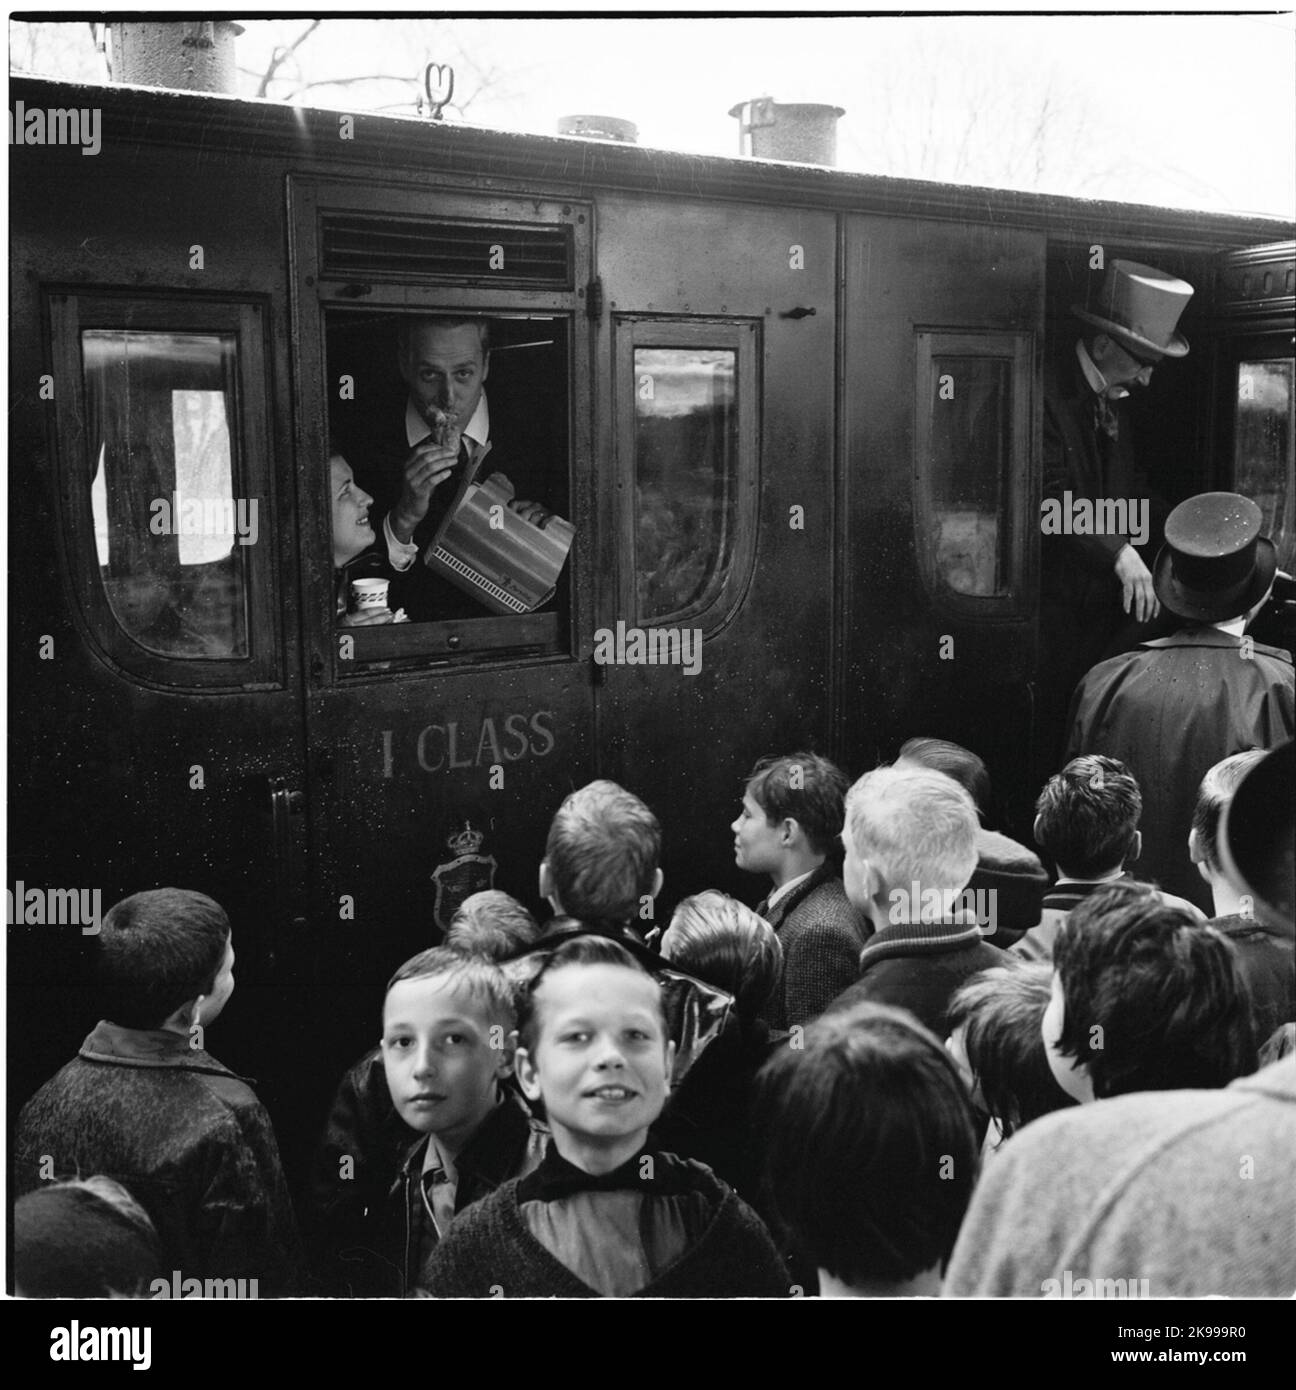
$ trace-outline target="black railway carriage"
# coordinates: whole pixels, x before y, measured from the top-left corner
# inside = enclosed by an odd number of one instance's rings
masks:
[[[437,938],[436,918],[495,861],[497,884],[531,902],[548,818],[567,789],[603,774],[641,793],[663,819],[668,902],[709,885],[751,895],[733,867],[729,831],[743,773],[759,753],[814,745],[857,773],[920,732],[971,744],[997,774],[1011,826],[1026,834],[1036,637],[1042,347],[1092,279],[1094,251],[1154,262],[1198,287],[1182,325],[1194,353],[1153,381],[1141,443],[1168,497],[1244,482],[1265,504],[1291,566],[1291,268],[1288,224],[935,185],[158,91],[13,81],[10,101],[29,110],[101,109],[102,149],[15,144],[11,157],[10,604],[10,885],[99,888],[103,902],[167,882],[207,890],[232,912],[241,981],[213,1046],[228,1063],[255,1076],[296,1160],[336,1074],[376,1036],[380,984],[404,955]],[[392,406],[391,339],[400,318],[420,311],[490,317],[495,335],[489,390],[578,537],[554,603],[535,613],[340,631],[334,625],[326,470],[330,419]],[[76,926],[10,928],[10,1099],[16,1107],[73,1049],[95,1016]],[[700,666],[597,663],[598,642],[619,627],[700,633]],[[222,539],[149,524],[205,490],[257,522]],[[1242,419],[1238,381],[1259,370],[1274,392],[1265,420]]]

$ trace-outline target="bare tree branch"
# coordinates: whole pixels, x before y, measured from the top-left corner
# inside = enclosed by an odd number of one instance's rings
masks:
[[[319,27],[322,21],[317,19],[311,21],[307,27],[291,44],[277,48],[272,56],[271,62],[262,76],[256,94],[257,98],[267,96],[268,87],[279,69]]]

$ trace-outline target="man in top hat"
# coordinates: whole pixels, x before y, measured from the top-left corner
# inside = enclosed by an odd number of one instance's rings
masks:
[[[1065,703],[1076,681],[1091,665],[1152,631],[1134,632],[1128,642],[1114,643],[1121,630],[1155,619],[1159,607],[1147,562],[1138,550],[1153,556],[1163,508],[1153,517],[1146,477],[1137,464],[1122,403],[1135,387],[1146,387],[1162,359],[1186,357],[1190,347],[1176,326],[1194,290],[1190,284],[1136,261],[1115,260],[1109,263],[1095,310],[1074,306],[1072,312],[1085,327],[1045,369],[1043,499],[1072,517],[1076,503],[1106,500],[1140,504],[1146,532],[1136,525],[1133,507],[1120,508],[1119,518],[1099,507],[1092,514],[1098,534],[1078,523],[1060,532],[1042,525],[1041,563],[1042,709],[1043,758],[1051,772]],[[1128,530],[1117,530],[1114,521],[1123,520]]]
[[[1205,493],[1179,504],[1166,520],[1166,541],[1157,557],[1153,581],[1159,602],[1186,625],[1172,636],[1147,641],[1092,668],[1077,687],[1069,716],[1068,758],[1086,752],[1119,758],[1131,769],[1144,793],[1143,854],[1132,871],[1210,912],[1211,902],[1187,852],[1187,844],[1198,787],[1206,772],[1226,756],[1252,748],[1272,748],[1293,736],[1296,725],[1296,679],[1290,654],[1244,637],[1244,627],[1265,603],[1277,572],[1275,548],[1261,533],[1261,511],[1251,500],[1234,493]]]

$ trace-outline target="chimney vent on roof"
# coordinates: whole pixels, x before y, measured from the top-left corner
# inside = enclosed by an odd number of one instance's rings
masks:
[[[230,21],[187,21],[175,22],[110,22],[113,80],[135,85],[236,94],[235,38],[244,32],[243,25]]]
[[[558,122],[558,134],[619,143],[636,144],[638,139],[638,129],[636,124],[626,119],[609,116],[582,114],[561,117]]]
[[[835,166],[837,121],[845,113],[843,108],[819,103],[779,103],[770,98],[760,98],[741,103],[730,109],[729,114],[740,121],[740,152],[742,156]]]

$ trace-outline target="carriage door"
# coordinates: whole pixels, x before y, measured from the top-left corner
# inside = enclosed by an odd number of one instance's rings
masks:
[[[588,332],[584,312],[592,218],[588,204],[400,187],[291,181],[299,482],[308,755],[303,785],[312,867],[311,947],[351,1051],[372,1039],[381,985],[405,956],[436,943],[462,897],[494,884],[538,908],[535,883],[549,817],[567,788],[591,776],[590,681],[573,636],[588,600],[589,500],[572,464],[588,458]],[[491,447],[477,478],[503,473],[519,499],[534,501],[575,529],[575,540],[546,597],[525,591],[531,554],[555,532],[513,528],[503,504],[462,547],[452,548],[453,564],[477,566],[498,545],[504,558],[483,595],[442,578],[434,603],[402,624],[346,626],[336,611],[347,585],[334,571],[327,438],[344,453],[362,487],[379,497],[410,451],[406,419],[411,394],[397,366],[400,335],[432,316],[489,333],[486,391]],[[371,520],[381,537],[382,517],[376,503]]]
[[[917,735],[940,736],[964,744],[984,757],[999,788],[1025,785],[1032,716],[1039,508],[1039,401],[1035,361],[1043,330],[1044,240],[1039,234],[984,226],[861,217],[848,219],[845,277],[845,512],[848,535],[843,592],[845,647],[843,707],[847,745],[856,768],[891,760],[904,739]]]
[[[734,869],[730,825],[741,797],[741,779],[759,755],[808,748],[828,753],[834,508],[833,461],[835,222],[828,214],[627,197],[600,204],[600,268],[606,303],[599,400],[608,402],[598,454],[615,460],[615,487],[606,491],[608,549],[600,556],[600,600],[592,661],[598,686],[601,747],[609,772],[646,799],[664,821],[667,900],[713,885],[750,895],[756,886]]]

